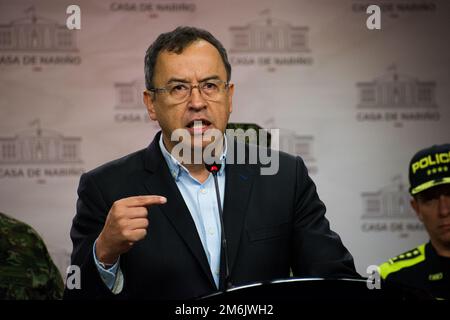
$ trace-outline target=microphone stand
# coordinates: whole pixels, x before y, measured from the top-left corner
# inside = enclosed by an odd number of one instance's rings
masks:
[[[215,163],[211,164],[205,164],[206,169],[213,174],[214,181],[217,201],[219,211],[219,215],[221,228],[221,249],[224,253],[225,265],[225,291],[233,286],[232,285],[230,278],[229,264],[227,248],[227,243],[225,235],[223,217],[223,212],[221,203],[218,183],[217,174],[220,169],[221,165],[222,164]]]

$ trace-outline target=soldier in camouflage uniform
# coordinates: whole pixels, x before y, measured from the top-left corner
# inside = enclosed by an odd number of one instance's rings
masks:
[[[43,241],[40,237],[31,227],[4,214],[0,213],[0,299],[61,299],[64,287],[62,278],[57,268],[52,261],[50,256]]]

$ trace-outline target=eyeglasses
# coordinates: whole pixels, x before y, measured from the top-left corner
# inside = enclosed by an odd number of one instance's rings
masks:
[[[204,99],[210,101],[216,101],[220,100],[223,96],[223,94],[229,86],[229,83],[218,79],[211,79],[200,82],[196,85],[192,85],[191,83],[177,82],[172,83],[165,87],[157,88],[152,88],[147,91],[155,93],[164,93],[168,94],[168,98],[174,103],[179,103],[187,101],[191,95],[194,88],[197,88]]]

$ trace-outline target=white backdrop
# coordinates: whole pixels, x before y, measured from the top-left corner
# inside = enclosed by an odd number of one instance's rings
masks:
[[[61,271],[65,270],[71,250],[69,231],[75,211],[76,191],[80,174],[105,162],[147,146],[158,129],[147,117],[140,95],[143,87],[143,60],[146,49],[159,33],[169,31],[180,25],[192,25],[210,30],[227,47],[233,67],[232,80],[236,86],[232,122],[248,122],[282,130],[282,150],[303,156],[328,210],[328,218],[354,256],[358,271],[364,275],[368,265],[377,264],[427,240],[426,234],[409,207],[407,165],[414,152],[431,144],[449,142],[450,92],[450,5],[449,1],[401,0],[377,1],[353,0],[338,1],[328,0],[249,0],[239,1],[195,0],[78,1],[81,11],[81,30],[68,30],[65,26],[69,1],[16,1],[0,1],[0,211],[27,222],[41,234]],[[367,30],[365,7],[375,3],[382,7],[381,30]]]

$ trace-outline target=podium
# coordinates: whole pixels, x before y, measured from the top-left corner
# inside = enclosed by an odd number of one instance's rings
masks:
[[[245,285],[238,286],[200,298],[201,300],[210,302],[225,301],[259,301],[263,300],[274,301],[297,301],[344,300],[353,301],[382,300],[428,300],[433,298],[426,293],[416,289],[399,285],[388,285],[381,283],[379,288],[370,288],[366,279],[337,279],[315,278],[290,278],[278,280],[253,283]]]

